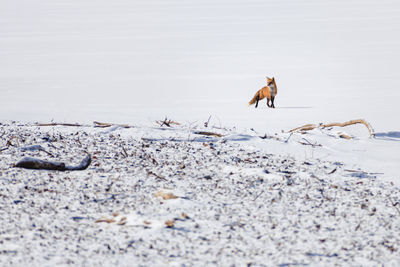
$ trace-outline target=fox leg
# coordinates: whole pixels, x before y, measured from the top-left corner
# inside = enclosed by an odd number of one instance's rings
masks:
[[[272,97],[271,100],[272,104],[271,107],[274,108],[275,108],[274,103],[274,97]]]
[[[270,107],[271,107],[270,104],[270,100],[271,99],[267,98],[267,106]]]
[[[257,96],[256,101],[255,109],[256,108],[258,107],[259,97],[260,96]]]

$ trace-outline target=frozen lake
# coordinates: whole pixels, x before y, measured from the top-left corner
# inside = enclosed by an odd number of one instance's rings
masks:
[[[113,3],[106,1],[8,1],[2,1],[0,12],[0,120],[87,122],[98,120],[129,123],[147,123],[167,116],[179,121],[206,121],[211,114],[219,124],[240,127],[253,127],[267,131],[276,131],[305,123],[340,121],[361,118],[368,120],[378,131],[400,130],[400,122],[395,116],[400,114],[400,82],[398,70],[400,59],[400,7],[399,1],[278,1],[133,1],[120,1]],[[266,110],[265,102],[260,102],[261,108],[257,110],[246,105],[257,90],[264,86],[266,75],[276,77],[278,87],[277,110]]]
[[[145,265],[242,265],[259,264],[287,266],[291,265],[399,265],[399,238],[400,134],[400,67],[400,0],[325,0],[265,0],[122,0],[118,1],[96,0],[1,0],[0,11],[0,180],[2,187],[0,202],[2,207],[0,263],[41,265],[128,265],[134,263]],[[77,160],[84,151],[93,154],[93,164],[88,171],[68,173],[56,172],[50,173],[14,168],[14,163],[24,156],[51,157],[55,161]],[[286,132],[300,125],[349,121],[363,118],[373,126],[377,137],[372,139],[364,126],[335,127],[294,134]],[[260,101],[258,110],[247,103],[266,82],[266,76],[275,77],[278,89],[274,110],[267,108],[265,100]],[[90,123],[94,121],[131,124],[139,127],[39,127],[33,122]],[[153,193],[166,188],[172,189],[179,198],[163,204]],[[170,128],[156,126],[155,121],[167,117],[182,124]],[[198,135],[202,130],[220,132],[221,138]],[[39,146],[48,152],[24,150]],[[115,218],[107,225],[100,218]],[[166,220],[172,220],[176,227],[168,225]],[[341,131],[351,139],[343,139]]]

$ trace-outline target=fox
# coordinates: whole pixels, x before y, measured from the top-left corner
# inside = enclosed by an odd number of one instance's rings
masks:
[[[257,91],[254,97],[253,97],[249,103],[249,105],[253,105],[255,102],[255,108],[259,107],[258,106],[258,103],[261,99],[266,98],[267,100],[267,106],[271,108],[275,108],[274,103],[275,96],[277,95],[277,86],[274,77],[271,78],[267,77],[267,86],[264,87]],[[271,100],[271,104],[270,106],[270,102]]]

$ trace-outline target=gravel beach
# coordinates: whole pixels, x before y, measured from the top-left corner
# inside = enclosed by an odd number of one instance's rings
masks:
[[[275,155],[238,141],[242,135],[226,129],[215,129],[222,137],[202,135],[182,126],[169,127],[110,127],[106,128],[57,126],[45,127],[15,122],[2,122],[0,128],[0,266],[112,266],[328,266],[398,266],[400,262],[400,193],[399,188],[361,170],[350,170],[343,163],[312,159],[303,161],[287,156]],[[92,163],[86,170],[66,171],[33,170],[13,167],[19,160],[28,156],[77,166],[88,153],[92,156]]]

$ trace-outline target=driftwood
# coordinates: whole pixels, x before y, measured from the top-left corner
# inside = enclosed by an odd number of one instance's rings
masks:
[[[289,131],[290,132],[294,132],[299,131],[304,132],[312,130],[318,128],[322,128],[322,129],[330,127],[338,126],[339,127],[343,127],[356,124],[363,124],[368,130],[371,137],[374,137],[374,133],[373,129],[369,123],[362,119],[358,119],[356,120],[352,120],[342,123],[336,123],[338,122],[333,123],[314,125],[316,124],[307,124],[303,126],[295,128]],[[339,136],[347,139],[351,139],[351,137],[347,135],[343,134]]]
[[[348,139],[348,140],[352,139],[352,137],[343,133],[339,133],[339,137],[341,138]]]
[[[119,124],[109,123],[94,121],[93,124],[94,122],[94,127],[105,128],[113,126],[117,126],[125,128],[132,128],[136,127],[131,125],[125,124]]]
[[[89,125],[85,125],[76,123],[59,123],[53,122],[55,123],[36,123],[37,126],[63,126],[80,127],[85,127]]]
[[[37,126],[61,126],[80,127],[91,127],[91,125],[82,124],[74,123],[60,123],[55,122],[51,123],[36,123]],[[101,122],[95,121],[93,122],[94,126],[94,127],[105,128],[115,126],[119,126],[125,128],[131,128],[136,127],[131,125],[125,124],[120,124]]]
[[[71,166],[64,164],[66,163],[59,162],[55,162],[29,157],[25,157],[15,164],[15,167],[30,169],[35,169],[54,170],[65,171],[80,170],[84,170],[90,165],[91,161],[91,156],[87,155],[81,162],[79,165],[75,166]]]
[[[195,131],[194,134],[204,135],[209,136],[219,137],[223,137],[223,135],[221,134],[216,133],[212,132],[202,131]]]

